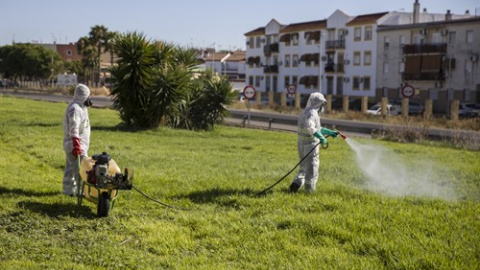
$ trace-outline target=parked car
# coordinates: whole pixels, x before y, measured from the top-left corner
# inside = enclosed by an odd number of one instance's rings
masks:
[[[409,105],[408,110],[409,114],[423,114],[425,110],[425,107],[419,103],[418,102],[410,101],[409,100]]]
[[[480,116],[480,104],[470,103],[460,103],[459,106],[459,117],[466,118],[475,117]]]
[[[397,115],[401,114],[401,106],[397,105],[389,104],[387,104],[387,114],[392,115]],[[374,105],[367,110],[367,114],[377,115],[381,115],[381,104],[377,104],[375,105]]]

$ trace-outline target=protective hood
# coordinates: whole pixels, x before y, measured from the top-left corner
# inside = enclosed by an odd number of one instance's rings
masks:
[[[306,108],[321,109],[319,108],[327,102],[323,94],[317,92],[310,94],[310,95],[306,105]]]
[[[82,104],[84,103],[86,99],[90,96],[90,90],[86,85],[82,84],[78,84],[74,92],[74,96],[73,100],[74,102],[78,102]]]

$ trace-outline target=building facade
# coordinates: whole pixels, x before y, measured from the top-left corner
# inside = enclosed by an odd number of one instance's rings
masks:
[[[402,90],[407,84],[416,90],[413,99],[423,102],[428,99],[432,100],[434,112],[443,113],[448,112],[450,102],[455,99],[460,102],[475,103],[480,103],[480,18],[476,17],[464,19],[452,19],[447,11],[444,21],[411,24],[399,26],[384,26],[379,29],[377,42],[378,52],[377,83],[378,87],[376,93],[376,97],[398,98],[402,96]]]
[[[468,13],[461,15],[428,13],[426,9],[420,12],[420,3],[416,0],[413,5],[413,12],[385,12],[354,16],[350,16],[339,10],[335,11],[325,20],[284,25],[273,19],[265,26],[246,33],[246,84],[254,86],[257,91],[263,95],[270,92],[277,93],[285,93],[293,86],[297,93],[304,95],[319,91],[337,97],[348,96],[354,98],[367,97],[373,101],[385,96],[399,98],[402,85],[417,77],[410,68],[418,65],[418,54],[408,46],[418,43],[427,44],[424,42],[438,43],[447,38],[440,30],[428,30],[431,35],[427,36],[419,34],[427,28],[438,28],[447,21],[453,28],[466,27],[462,34],[458,33],[458,43],[446,54],[442,51],[441,56],[445,58],[461,49],[467,58],[477,54],[473,48],[475,43],[480,48],[478,40],[480,36],[466,24],[475,25],[475,19]],[[476,89],[475,79],[479,77],[472,75],[468,80],[451,77],[449,81],[443,80],[442,87],[451,89],[453,84],[463,84],[467,81],[472,81],[467,85],[455,88]],[[471,64],[463,64],[475,75],[476,61]],[[421,59],[438,59],[429,51]],[[467,96],[476,96],[465,90]],[[449,73],[452,77],[456,73]],[[450,86],[444,86],[448,82]],[[456,97],[457,93],[451,94]]]

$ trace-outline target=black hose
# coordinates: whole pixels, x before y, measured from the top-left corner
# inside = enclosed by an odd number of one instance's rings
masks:
[[[164,203],[149,196],[140,190],[138,189],[134,186],[131,187],[145,197],[159,204],[169,208],[176,209],[181,209],[174,206]]]
[[[319,142],[294,166],[289,172],[272,185],[271,186],[256,194],[256,196],[259,196],[263,194],[278,184],[294,171],[309,155],[313,152],[320,143],[321,142]]]

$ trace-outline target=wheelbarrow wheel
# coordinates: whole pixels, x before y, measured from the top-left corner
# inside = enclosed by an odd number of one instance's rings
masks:
[[[98,206],[97,211],[97,216],[100,217],[107,217],[110,209],[110,195],[107,193],[109,192],[102,192],[99,198]]]

